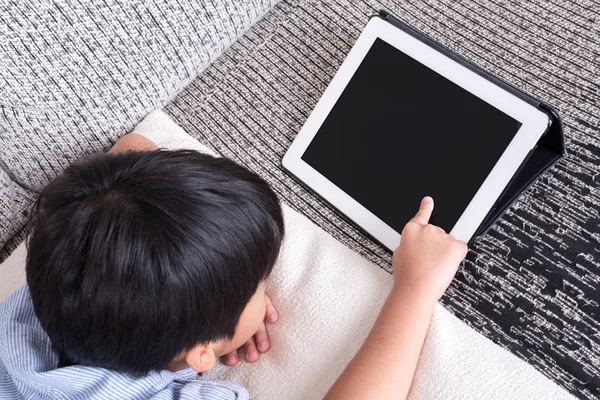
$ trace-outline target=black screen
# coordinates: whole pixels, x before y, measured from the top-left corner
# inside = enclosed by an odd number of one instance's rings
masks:
[[[301,158],[337,186],[397,231],[401,232],[404,226],[416,212],[423,196],[429,195],[434,198],[436,205],[431,221],[447,231],[451,230],[521,126],[519,122],[380,39],[377,39]]]

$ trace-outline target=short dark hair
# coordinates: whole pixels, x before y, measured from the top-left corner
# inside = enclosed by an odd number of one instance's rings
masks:
[[[57,352],[73,363],[136,373],[165,368],[180,352],[200,343],[232,338],[241,314],[262,280],[269,275],[277,259],[284,232],[282,212],[278,199],[267,183],[256,174],[226,158],[217,158],[191,150],[171,151],[162,150],[98,155],[70,166],[43,189],[35,208],[33,231],[29,239],[26,274],[35,313]]]

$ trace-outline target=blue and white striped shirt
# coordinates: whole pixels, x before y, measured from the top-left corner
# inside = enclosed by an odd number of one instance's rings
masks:
[[[28,288],[26,284],[0,304],[0,399],[143,399],[163,400],[170,399],[189,400],[193,399],[214,400],[229,399],[244,400],[249,399],[249,394],[242,386],[228,382],[208,382],[195,380],[197,374],[190,368],[176,372],[165,371],[155,371],[140,377],[96,367],[74,366],[58,368],[58,356],[53,350],[49,339],[35,315]]]

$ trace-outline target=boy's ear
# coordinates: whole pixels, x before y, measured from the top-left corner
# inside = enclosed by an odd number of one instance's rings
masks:
[[[185,358],[187,365],[197,372],[200,373],[207,371],[214,367],[216,362],[216,357],[213,344],[198,344],[188,350]]]

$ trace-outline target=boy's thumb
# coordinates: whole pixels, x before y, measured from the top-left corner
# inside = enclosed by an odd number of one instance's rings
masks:
[[[421,202],[420,209],[412,220],[417,223],[423,225],[427,225],[431,216],[434,207],[434,203],[432,198],[426,195]]]

